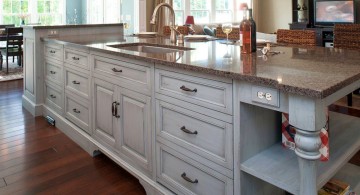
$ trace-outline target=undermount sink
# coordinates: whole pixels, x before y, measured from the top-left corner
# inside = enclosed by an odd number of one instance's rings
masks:
[[[135,51],[137,52],[150,53],[172,53],[183,51],[192,50],[192,48],[187,48],[183,47],[173,48],[158,46],[149,45],[143,44],[139,44],[133,45],[135,44],[130,45],[124,44],[119,44],[117,45],[109,45],[107,46],[112,47],[120,49]]]

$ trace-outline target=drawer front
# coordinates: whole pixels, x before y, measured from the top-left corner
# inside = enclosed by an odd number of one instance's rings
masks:
[[[45,56],[53,58],[58,60],[63,61],[63,47],[62,45],[54,44],[45,44],[45,48],[44,51],[45,49],[44,53],[45,51]]]
[[[63,81],[63,77],[62,64],[60,63],[46,58],[45,61],[45,75],[47,80],[57,83],[57,84],[62,85]]]
[[[116,60],[111,59],[98,56],[94,56],[94,72],[105,76],[112,79],[118,79],[122,82],[117,83],[120,85],[127,88],[131,87],[132,90],[143,92],[143,91],[151,93],[151,71],[150,67],[134,64],[122,61]]]
[[[65,68],[65,88],[85,98],[89,98],[90,88],[90,82],[88,77],[89,76],[85,74],[75,70],[67,68]]]
[[[70,63],[75,66],[83,68],[87,70],[89,70],[88,58],[88,54],[83,52],[71,50],[69,49],[65,49],[65,57],[64,61],[68,63]]]
[[[229,195],[233,194],[233,181],[225,176],[195,161],[180,154],[168,147],[158,144],[157,147],[158,156],[158,160],[157,177],[159,182],[171,189],[178,194],[193,194],[206,195],[210,194],[223,195]]]
[[[63,90],[59,87],[48,82],[46,82],[45,85],[45,101],[47,106],[48,106],[58,113],[61,114],[63,113]]]
[[[87,133],[91,134],[90,132],[89,123],[89,119],[90,115],[89,110],[90,105],[85,101],[80,98],[72,96],[66,93],[65,102],[65,112],[66,118],[73,122],[76,125],[87,132]]]
[[[186,101],[218,111],[228,114],[232,114],[232,84],[196,77],[178,73],[162,70],[156,69],[155,86],[156,92],[173,97]]]
[[[161,101],[157,100],[156,105],[156,113],[157,121],[156,123],[157,135],[186,148],[199,155],[225,167],[232,170],[233,154],[232,146],[233,132],[232,125],[227,123],[201,114]]]

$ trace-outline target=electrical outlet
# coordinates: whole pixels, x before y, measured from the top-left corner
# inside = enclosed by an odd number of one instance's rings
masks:
[[[58,31],[56,30],[49,30],[48,33],[48,37],[58,37]]]

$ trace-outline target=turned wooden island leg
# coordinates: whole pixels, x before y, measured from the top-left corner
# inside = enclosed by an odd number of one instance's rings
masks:
[[[317,167],[318,159],[320,158],[320,154],[319,150],[321,145],[321,140],[319,136],[320,131],[307,131],[296,129],[295,141],[296,145],[296,149],[295,151],[298,157],[299,166],[300,174],[300,195],[317,195],[317,180],[316,182],[317,174]]]

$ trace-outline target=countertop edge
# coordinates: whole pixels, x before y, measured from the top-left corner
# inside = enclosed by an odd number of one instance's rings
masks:
[[[110,26],[108,27],[115,26],[123,26],[123,23],[112,23],[110,24],[88,24],[70,25],[53,25],[49,26],[35,25],[27,25],[21,26],[25,29],[54,29],[71,28],[82,28],[99,27],[103,27]]]

